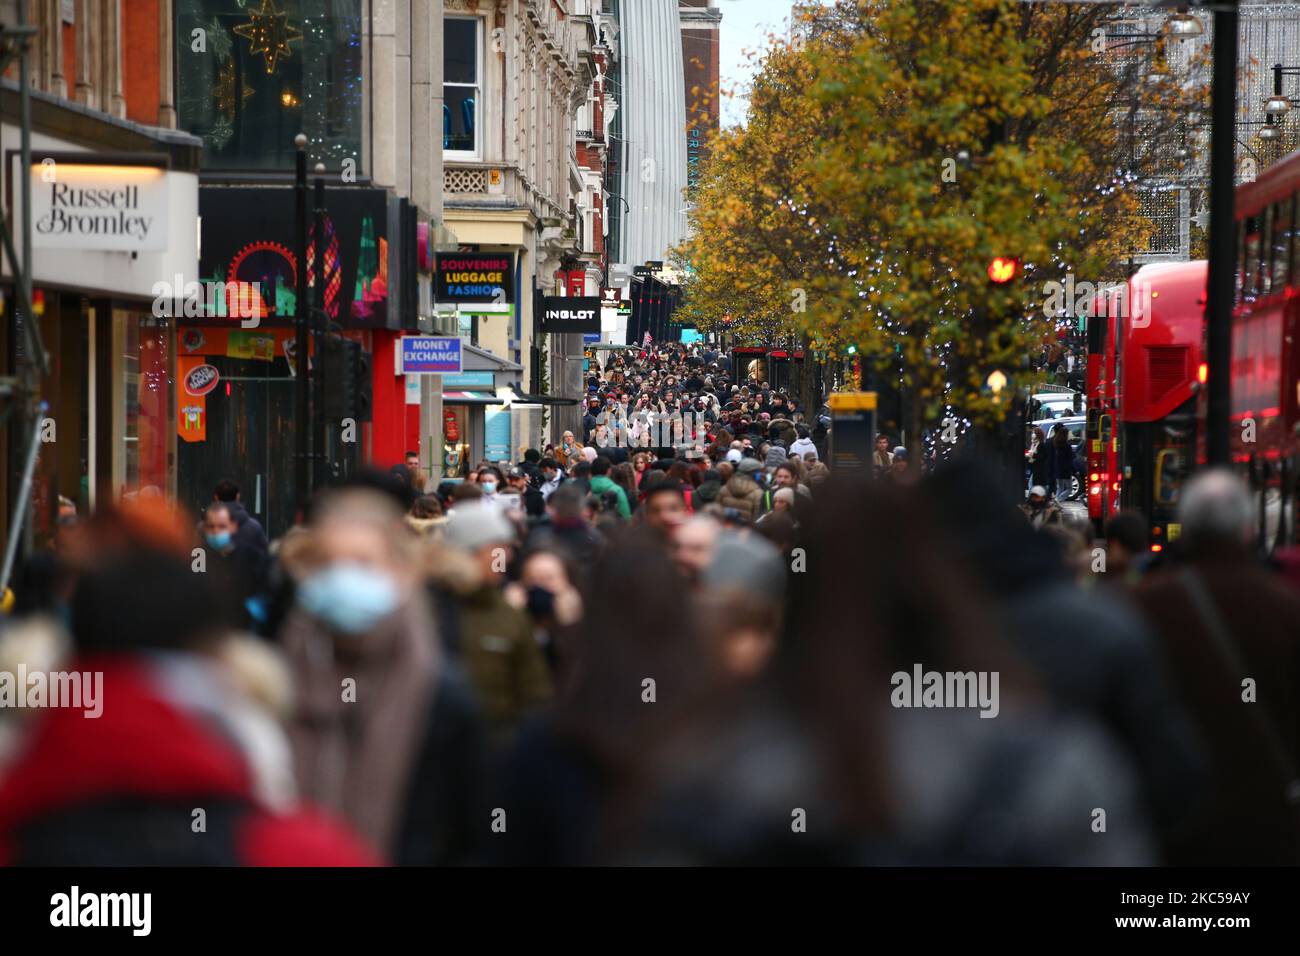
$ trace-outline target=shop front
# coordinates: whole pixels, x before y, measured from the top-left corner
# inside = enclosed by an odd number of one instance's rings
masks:
[[[292,524],[298,504],[294,483],[296,437],[305,425],[297,408],[296,300],[298,260],[294,222],[295,198],[291,186],[206,186],[201,187],[202,237],[201,274],[205,300],[201,315],[182,318],[178,336],[178,483],[181,500],[197,505],[209,499],[214,485],[225,478],[239,483],[246,506],[274,536]],[[321,237],[309,228],[307,253],[308,287],[316,299],[316,255],[321,257],[323,306],[331,332],[361,343],[364,362],[347,381],[326,381],[323,464],[319,473],[329,480],[345,477],[372,461],[377,432],[405,437],[407,411],[402,383],[379,372],[373,357],[391,354],[392,342],[404,327],[415,327],[414,266],[403,267],[408,254],[413,260],[415,224],[410,205],[379,188],[327,188]],[[357,397],[349,415],[330,414],[340,392]],[[314,376],[318,370],[314,346],[307,353]]]
[[[62,498],[83,514],[125,496],[176,493],[174,321],[156,306],[173,284],[197,279],[198,160],[202,141],[185,134],[163,131],[77,109],[60,100],[32,93],[32,167],[22,169],[14,92],[2,91],[6,218],[21,223],[23,176],[31,189],[33,317],[49,362],[40,382],[40,397],[49,407],[38,427],[40,439],[32,492],[32,528],[38,545],[52,534]],[[13,277],[6,258],[3,265],[3,355],[9,375],[33,365],[33,354],[18,310]],[[13,406],[2,438],[7,465],[3,478],[5,499],[12,504],[31,423],[22,423],[23,409]],[[21,255],[21,230],[14,240]]]
[[[462,346],[463,370],[459,375],[442,375],[442,479],[463,480],[481,462],[513,462],[519,460],[514,451],[514,439],[520,426],[511,408],[523,370],[521,365],[508,361],[465,342]]]

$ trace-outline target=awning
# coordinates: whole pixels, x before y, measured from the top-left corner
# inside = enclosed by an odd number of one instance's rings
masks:
[[[547,395],[535,395],[523,393],[517,386],[511,386],[515,396],[511,404],[520,405],[559,406],[573,406],[579,404],[579,400],[574,398],[565,398]]]
[[[491,392],[473,391],[444,391],[442,397],[443,404],[460,405],[500,405],[506,402]]]

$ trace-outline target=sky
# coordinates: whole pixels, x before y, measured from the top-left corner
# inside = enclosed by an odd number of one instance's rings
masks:
[[[788,30],[787,22],[793,0],[711,0],[712,4],[722,11],[720,79],[724,92],[747,84],[752,75],[754,64],[746,60],[745,51],[761,49],[767,45],[767,33],[774,32],[784,36]],[[743,122],[747,101],[742,94],[724,98],[721,111],[722,126],[738,125]]]

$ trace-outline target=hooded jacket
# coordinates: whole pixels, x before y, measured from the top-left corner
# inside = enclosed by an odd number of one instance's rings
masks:
[[[801,459],[808,453],[812,452],[815,456],[819,455],[815,444],[811,438],[799,438],[790,445],[790,449],[791,453],[797,453]]]
[[[430,554],[430,581],[440,601],[448,602],[456,630],[455,651],[474,688],[486,722],[491,743],[507,744],[520,721],[547,701],[553,691],[543,652],[535,637],[528,617],[508,603],[500,586],[485,579],[469,555],[455,548],[442,548]]]
[[[41,713],[29,731],[28,745],[0,778],[0,865],[150,866],[165,865],[345,866],[374,864],[379,860],[348,832],[311,812],[275,813],[258,799],[249,758],[204,715],[189,710],[166,691],[155,668],[143,658],[126,653],[73,661],[70,670],[102,673],[102,698],[111,701],[98,718],[88,720],[78,708],[50,708]],[[194,807],[204,808],[207,839],[195,839],[192,828]]]
[[[590,487],[593,494],[600,495],[609,490],[616,491],[618,513],[625,519],[631,517],[631,509],[624,489],[606,475],[602,475],[591,478]]]
[[[754,521],[762,513],[763,492],[757,483],[747,475],[738,472],[731,477],[723,488],[717,502],[725,508],[733,508],[740,512],[747,521]]]

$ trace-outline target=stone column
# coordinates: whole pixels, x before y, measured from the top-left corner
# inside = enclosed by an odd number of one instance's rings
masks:
[[[95,107],[95,70],[97,25],[94,21],[98,19],[96,10],[91,0],[77,0],[76,7],[75,39],[76,45],[76,73],[75,100],[85,106]]]
[[[160,57],[159,68],[159,108],[157,122],[159,126],[166,128],[175,128],[177,124],[177,113],[175,105],[175,85],[174,62],[175,54],[174,19],[174,0],[158,0],[159,42]]]

